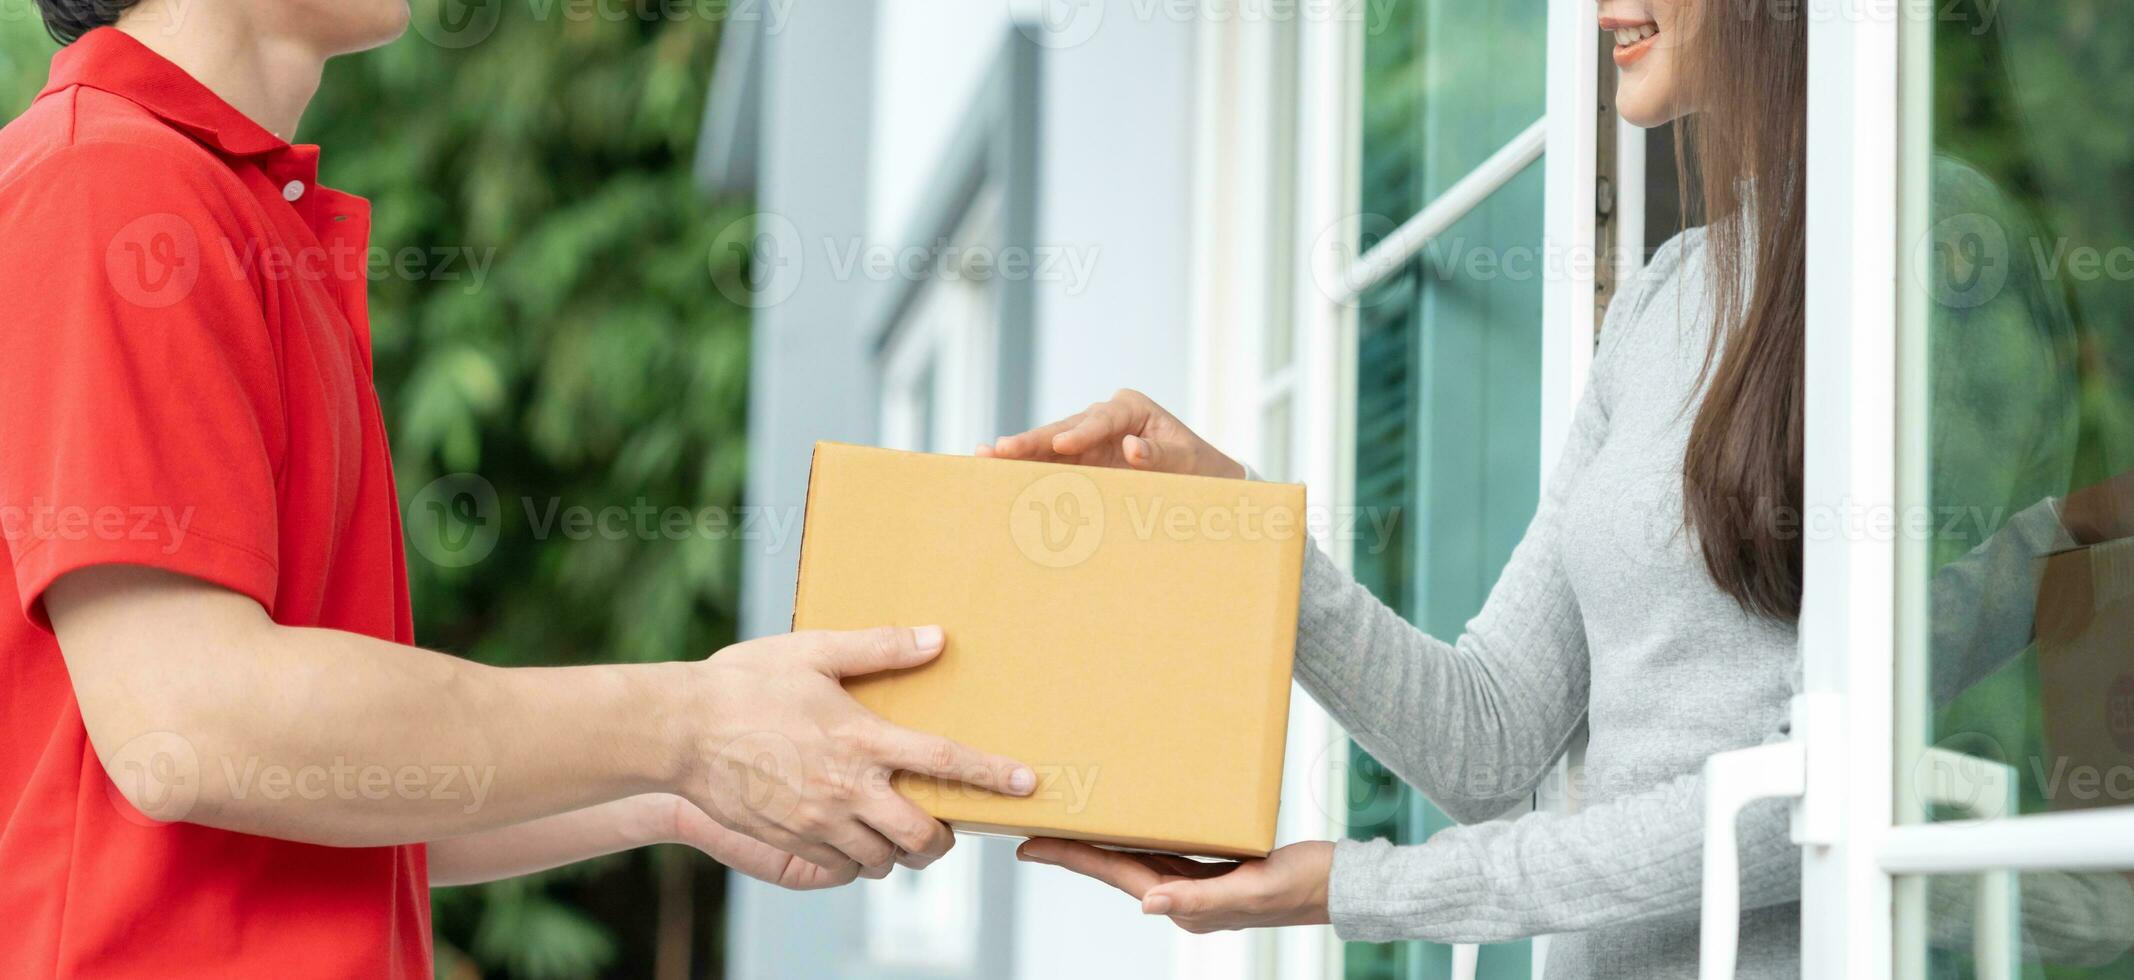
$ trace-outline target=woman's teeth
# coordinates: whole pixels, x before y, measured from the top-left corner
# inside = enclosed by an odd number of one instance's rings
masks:
[[[1650,23],[1633,27],[1617,28],[1613,30],[1617,46],[1627,46],[1658,33],[1658,28]]]

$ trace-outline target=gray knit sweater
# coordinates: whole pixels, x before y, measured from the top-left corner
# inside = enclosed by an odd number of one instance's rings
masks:
[[[1561,933],[1549,956],[1549,979],[1695,977],[1702,838],[1701,764],[1711,754],[1782,738],[1798,676],[1795,628],[1748,614],[1713,584],[1683,523],[1680,467],[1712,317],[1701,231],[1693,230],[1665,245],[1609,308],[1589,386],[1534,519],[1481,612],[1452,644],[1424,635],[1378,601],[1314,548],[1307,559],[1298,646],[1297,679],[1369,752],[1464,825],[1439,832],[1422,845],[1342,841],[1335,852],[1329,895],[1331,918],[1345,940],[1485,942]],[[1782,803],[1753,806],[1740,823],[1744,905],[1739,976],[1771,979],[1798,975],[1799,860]],[[2057,515],[2047,501],[2012,520],[1989,548],[1950,571],[1975,580],[1997,562],[2014,575],[2056,543]],[[1528,799],[1583,723],[1590,731],[1577,813],[1506,814]],[[2027,637],[2029,594],[2015,587],[2002,636],[1968,623],[1980,661],[2018,651]],[[2092,887],[2125,889],[2125,880],[2111,876],[2077,887]]]

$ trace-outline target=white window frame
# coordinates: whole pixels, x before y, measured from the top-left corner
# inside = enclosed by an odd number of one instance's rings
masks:
[[[1328,498],[1293,451],[1311,423],[1303,418],[1307,346],[1294,311],[1295,297],[1309,291],[1298,277],[1291,231],[1302,219],[1299,147],[1315,137],[1298,129],[1300,87],[1310,74],[1302,68],[1302,19],[1209,17],[1198,26],[1192,290],[1190,296],[1190,420],[1215,444],[1233,448],[1257,470],[1305,482],[1315,506]],[[1177,975],[1198,977],[1277,976],[1307,979],[1340,975],[1339,944],[1324,927],[1189,937],[1180,941]],[[1317,703],[1293,691],[1278,835],[1284,841],[1338,837],[1341,825],[1330,817],[1330,746],[1346,747],[1346,740]],[[1290,433],[1267,431],[1267,411],[1287,399],[1290,406]],[[1270,351],[1269,340],[1289,325],[1290,350]],[[1293,448],[1290,459],[1272,459],[1269,451],[1284,444]]]
[[[1201,28],[1196,158],[1193,416],[1215,443],[1260,452],[1287,445],[1292,458],[1259,465],[1286,465],[1292,478],[1305,484],[1311,507],[1331,511],[1354,500],[1355,297],[1397,269],[1536,159],[1544,160],[1544,253],[1554,264],[1543,287],[1545,323],[1540,449],[1534,466],[1541,479],[1560,452],[1590,361],[1597,323],[1592,271],[1603,251],[1627,257],[1632,270],[1642,249],[1643,221],[1616,221],[1614,249],[1595,248],[1599,104],[1595,0],[1573,0],[1550,6],[1545,114],[1360,257],[1346,253],[1360,208],[1362,30],[1352,19],[1300,17],[1289,21],[1209,17]],[[1346,831],[1346,733],[1309,698],[1294,697],[1283,803],[1283,839],[1342,836]],[[1344,969],[1342,944],[1324,927],[1188,944],[1182,972],[1189,975],[1238,975],[1222,967],[1243,962],[1284,977],[1339,977]],[[1618,206],[1642,209],[1643,141],[1617,139],[1615,174],[1631,190],[1617,195]],[[1289,317],[1292,348],[1282,370],[1269,371],[1269,317]],[[1264,432],[1268,407],[1289,398],[1291,433]],[[1346,567],[1352,541],[1328,535],[1316,543]],[[1474,947],[1458,947],[1454,976],[1472,976]],[[1255,298],[1260,270],[1278,270],[1274,292]],[[1286,100],[1296,108],[1287,136],[1277,122]],[[1535,942],[1535,976],[1542,975],[1546,938]]]
[[[1909,979],[1925,941],[1915,913],[1922,876],[2041,870],[2113,870],[2134,867],[2134,808],[1930,823],[1906,822],[1920,800],[1898,798],[1896,760],[1923,754],[1922,678],[1906,675],[1922,658],[1898,656],[1903,644],[1923,643],[1927,624],[1925,549],[1896,535],[1809,535],[1804,542],[1805,591],[1800,626],[1803,692],[1795,704],[1793,742],[1714,757],[1706,784],[1767,779],[1746,794],[1797,797],[1793,838],[1802,844],[1802,975]],[[1927,411],[1925,310],[1903,285],[1903,245],[1927,231],[1931,130],[1924,112],[1931,81],[1931,9],[1869,0],[1810,0],[1808,22],[1805,513],[1896,513],[1925,484]],[[1731,974],[1736,882],[1711,875],[1730,863],[1712,850],[1731,841],[1710,829],[1731,815],[1714,811],[1708,818],[1704,972],[1707,979]]]
[[[1266,115],[1266,93],[1238,99],[1239,38],[1227,27],[1204,31],[1201,215],[1267,196],[1281,167],[1228,173],[1208,161],[1285,158],[1293,171],[1294,295],[1294,369],[1266,380],[1259,371],[1261,323],[1240,326],[1221,290],[1236,287],[1217,267],[1251,257],[1234,246],[1267,226],[1253,213],[1220,227],[1203,218],[1196,323],[1198,414],[1235,445],[1266,446],[1260,411],[1269,397],[1295,397],[1294,467],[1315,507],[1351,501],[1356,324],[1350,300],[1456,220],[1538,151],[1544,156],[1544,240],[1554,265],[1545,287],[1541,474],[1559,454],[1591,361],[1597,320],[1592,271],[1607,257],[1620,277],[1635,271],[1643,252],[1643,132],[1616,122],[1614,256],[1594,252],[1598,49],[1593,42],[1594,0],[1551,5],[1547,107],[1539,135],[1524,133],[1354,264],[1312,233],[1357,220],[1361,37],[1352,24],[1307,20],[1297,25],[1295,149],[1264,146],[1223,127]],[[1924,751],[1897,695],[1916,679],[1899,677],[1898,645],[1925,629],[1923,555],[1892,540],[1813,535],[1804,543],[1807,586],[1800,626],[1804,692],[1795,705],[1794,741],[1743,754],[1747,777],[1727,776],[1725,755],[1714,760],[1711,796],[1798,796],[1793,835],[1803,846],[1803,975],[1903,979],[1902,961],[1919,945],[1915,924],[1898,921],[1899,891],[1928,874],[2134,868],[2134,809],[1900,825],[1894,762]],[[1809,2],[1806,509],[1831,513],[1896,508],[1925,472],[1923,314],[1899,301],[1901,245],[1926,229],[1925,173],[1929,135],[1926,120],[1899,107],[1922,104],[1932,66],[1919,56],[1932,42],[1923,7],[1866,0],[1813,0]],[[1285,788],[1285,821],[1303,804],[1328,835],[1343,832],[1340,808],[1345,774],[1339,762],[1304,773],[1303,788]],[[1342,949],[1326,930],[1300,930],[1306,938],[1259,952],[1282,976],[1337,976]],[[1737,906],[1707,877],[1706,976]],[[1321,713],[1297,722],[1321,757],[1345,736]],[[1349,543],[1332,538],[1319,544],[1346,565]],[[1709,828],[1708,840],[1725,844],[1732,834]],[[1293,730],[1292,778],[1300,756]]]
[[[997,365],[1000,330],[997,292],[982,268],[953,269],[954,275],[931,277],[914,287],[916,294],[885,338],[881,354],[881,437],[884,447],[919,451],[958,452],[993,436],[997,418]],[[950,240],[956,254],[973,257],[998,253],[1000,192],[990,184],[979,191]],[[930,430],[921,431],[930,415]]]

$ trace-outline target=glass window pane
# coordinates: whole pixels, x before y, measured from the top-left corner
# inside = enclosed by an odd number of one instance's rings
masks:
[[[2026,814],[2134,803],[2134,329],[2134,137],[2125,123],[2133,117],[2134,25],[2091,2],[2008,5],[1962,0],[1934,23],[1932,104],[1907,108],[1931,114],[1931,160],[1912,169],[1930,179],[1926,230],[1909,257],[1916,274],[1904,299],[1926,326],[1926,499],[1908,501],[1901,540],[1920,560],[1928,630],[1907,640],[1909,717],[1917,722],[1899,772],[1915,802],[1902,818],[1950,819],[1997,808]],[[1964,779],[1951,792],[1947,752],[1990,761],[2014,783],[2010,798],[1977,799]]]
[[[1546,0],[1510,0],[1500,3],[1457,3],[1444,0],[1393,0],[1383,17],[1371,17],[1364,41],[1362,213],[1385,220],[1364,222],[1366,236],[1404,221],[1544,114]]]
[[[1899,879],[1898,894],[1907,911],[1900,920],[1900,935],[1907,939],[1898,954],[1896,977],[1942,980],[2122,980],[2134,976],[2134,882],[2120,872],[2003,874],[1945,876]]]
[[[1479,609],[1532,516],[1538,497],[1539,420],[1541,165],[1528,168],[1360,302],[1356,466],[1357,537],[1352,543],[1353,566],[1360,581],[1409,619],[1438,637],[1453,638]],[[1351,749],[1350,835],[1417,843],[1451,821],[1359,749]],[[1351,945],[1347,961],[1350,978],[1431,978],[1448,976],[1450,951],[1440,945],[1415,943],[1385,946]],[[1528,943],[1484,949],[1478,974],[1487,980],[1514,980],[1528,976]]]

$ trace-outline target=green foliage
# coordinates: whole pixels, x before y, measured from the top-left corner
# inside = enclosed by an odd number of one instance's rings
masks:
[[[702,533],[565,536],[539,520],[554,508],[731,507],[739,502],[745,461],[748,311],[723,299],[712,278],[737,276],[732,253],[712,254],[713,237],[748,211],[745,201],[709,201],[691,184],[690,167],[721,24],[686,5],[584,5],[534,1],[487,5],[501,14],[492,33],[467,48],[440,47],[415,30],[387,48],[334,61],[305,120],[302,139],[322,145],[322,181],[374,201],[371,314],[377,381],[389,418],[402,503],[443,474],[474,472],[497,489],[502,532],[494,553],[469,567],[443,568],[409,549],[419,639],[426,645],[502,665],[700,658],[732,639],[739,560],[737,545]],[[652,925],[662,893],[649,855],[632,855],[531,879],[438,893],[439,975],[538,979],[651,974]],[[0,108],[17,113],[43,84],[52,46],[28,4],[14,4],[0,21]],[[692,851],[695,868],[683,897],[694,923],[695,974],[714,973],[720,874]],[[415,0],[416,23],[438,24],[438,0]]]

